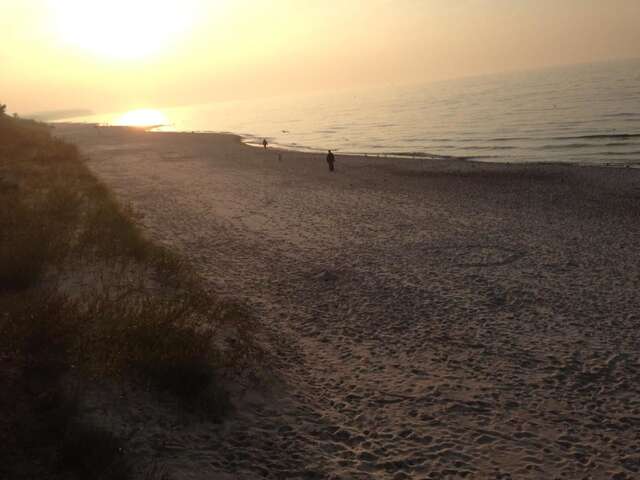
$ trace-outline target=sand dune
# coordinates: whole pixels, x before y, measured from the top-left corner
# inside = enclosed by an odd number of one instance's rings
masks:
[[[131,415],[128,425],[132,451],[160,461],[175,478],[191,478],[474,479],[627,479],[640,478],[640,170],[553,166],[516,166],[447,161],[346,157],[338,156],[335,175],[328,172],[322,155],[267,151],[242,145],[236,136],[209,134],[142,133],[127,129],[59,125],[55,133],[79,144],[95,174],[144,215],[143,224],[150,235],[184,253],[218,292],[243,299],[257,311],[269,340],[271,383],[238,398],[242,408],[223,427],[180,420],[158,411]]]

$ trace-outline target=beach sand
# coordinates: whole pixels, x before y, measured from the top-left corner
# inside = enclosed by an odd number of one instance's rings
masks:
[[[640,475],[640,170],[549,165],[499,165],[454,161],[337,156],[336,173],[329,173],[323,155],[266,150],[243,145],[237,136],[217,134],[147,133],[125,128],[70,125],[57,125],[53,133],[76,143],[99,178],[145,217],[141,221],[149,235],[186,256],[216,292],[244,300],[259,316],[267,350],[267,386],[255,386],[237,398],[238,412],[221,426],[180,420],[168,412],[143,409],[121,413],[132,453],[161,463],[173,479],[325,478],[340,479],[633,479]]]

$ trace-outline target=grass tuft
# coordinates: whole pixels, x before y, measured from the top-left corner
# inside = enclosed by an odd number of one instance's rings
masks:
[[[110,433],[95,427],[77,422],[70,422],[67,426],[58,453],[57,466],[60,471],[72,473],[77,479],[127,480],[133,477],[130,466],[124,458],[122,442]]]
[[[11,290],[22,290],[36,283],[44,269],[51,243],[51,231],[49,227],[49,222],[39,222],[37,207],[26,204],[17,191],[0,194],[0,223],[3,227],[0,231],[0,291]]]
[[[0,361],[0,379],[6,387],[0,397],[0,425],[10,427],[0,437],[8,446],[0,459],[0,477],[8,470],[10,478],[20,478],[20,468],[11,465],[23,465],[24,478],[48,478],[47,468],[61,478],[127,479],[132,471],[122,455],[124,445],[110,433],[83,423],[80,400],[69,400],[63,382],[71,376],[77,385],[104,378],[133,383],[173,396],[183,408],[206,415],[209,420],[219,421],[231,411],[231,402],[219,379],[221,369],[238,368],[258,352],[254,338],[255,322],[242,306],[220,301],[206,291],[202,282],[182,258],[148,240],[138,227],[134,209],[119,204],[108,189],[91,175],[83,162],[76,147],[51,137],[48,126],[0,114]]]

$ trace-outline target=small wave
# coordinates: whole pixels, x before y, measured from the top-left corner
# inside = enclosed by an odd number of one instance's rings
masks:
[[[636,138],[640,138],[640,133],[631,133],[629,134],[625,133],[623,134],[595,134],[579,136],[551,137],[551,140],[586,140],[591,139],[595,140],[600,139],[621,139]]]
[[[563,144],[551,145],[549,144],[536,147],[531,147],[532,150],[554,150],[558,149],[562,150],[567,149],[575,149],[593,147],[599,147],[600,145],[589,144],[585,143],[574,143],[572,144]]]
[[[640,149],[639,151],[621,152],[605,151],[587,152],[583,152],[579,154],[580,157],[589,158],[604,158],[602,157],[618,158],[622,159],[630,157],[636,157],[640,155]]]
[[[495,155],[480,155],[476,156],[464,157],[459,157],[468,160],[485,160],[490,159],[505,158]]]
[[[446,155],[440,155],[432,154],[424,152],[384,152],[379,155],[385,155],[397,157],[415,158],[436,159],[461,159],[467,157],[458,157]]]
[[[602,146],[609,147],[614,147],[619,146],[623,147],[640,146],[640,144],[633,142],[634,143],[624,142],[612,142],[608,143],[602,144]]]
[[[631,156],[640,156],[640,150],[636,151],[624,152],[604,152],[605,155],[610,156],[620,156],[624,157]]]
[[[497,138],[491,138],[487,139],[487,141],[494,142],[499,142],[518,141],[522,141],[531,140],[531,138],[529,137],[499,137]]]
[[[610,118],[631,117],[640,117],[640,114],[638,113],[625,112],[621,112],[619,113],[607,114],[603,115],[603,117]]]
[[[481,137],[477,138],[466,138],[462,137],[458,138],[443,138],[413,137],[406,137],[401,139],[402,141],[410,143],[419,142],[432,142],[453,143],[458,144],[462,143],[481,142],[494,142],[498,143],[502,142],[521,141],[533,140],[535,138],[529,137],[511,137],[489,138],[485,138]]]
[[[460,150],[510,150],[514,150],[518,148],[519,147],[511,146],[468,146],[464,147],[459,147]]]

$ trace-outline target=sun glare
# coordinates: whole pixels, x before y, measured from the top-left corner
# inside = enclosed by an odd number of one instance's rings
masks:
[[[150,127],[165,126],[169,124],[169,121],[163,113],[157,110],[149,109],[140,109],[127,112],[121,116],[116,120],[115,124],[121,126],[146,127]]]
[[[177,39],[196,19],[196,4],[194,0],[50,0],[60,35],[69,43],[97,55],[119,59],[140,59],[160,52]]]

